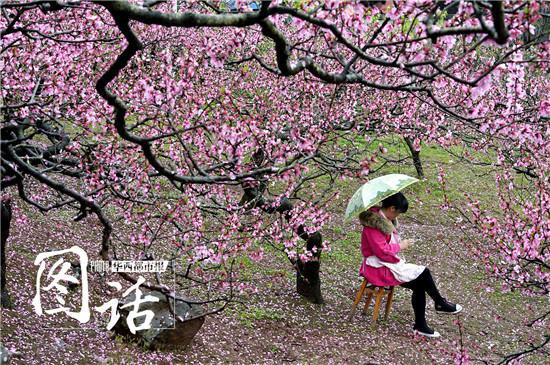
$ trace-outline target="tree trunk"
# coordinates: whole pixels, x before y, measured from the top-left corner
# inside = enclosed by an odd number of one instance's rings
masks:
[[[322,297],[320,285],[320,278],[319,274],[320,268],[320,256],[322,244],[322,235],[318,232],[316,232],[306,238],[305,238],[308,250],[312,250],[315,246],[317,249],[314,255],[314,259],[304,263],[301,260],[297,259],[297,279],[296,284],[297,292],[313,303],[318,304],[322,304],[324,301]],[[307,235],[306,231],[301,233],[300,236]],[[300,225],[299,230],[303,231],[303,227]]]
[[[301,224],[296,231],[300,238],[306,241],[306,246],[308,250],[313,252],[314,246],[316,249],[313,255],[313,259],[307,262],[303,262],[297,257],[295,264],[297,278],[296,281],[296,288],[297,292],[311,302],[321,305],[324,301],[321,294],[319,270],[320,268],[320,258],[322,246],[322,236],[318,231],[310,235],[304,229]],[[270,208],[272,202],[267,201],[263,196],[263,191],[267,185],[264,181],[259,187],[251,187],[243,186],[244,192],[240,205],[250,204],[250,208],[259,207],[268,213],[278,212],[284,215],[285,219],[289,219],[287,212],[293,209],[292,203],[286,198],[282,200],[276,208]]]
[[[420,152],[416,150],[415,151],[414,145],[410,138],[409,137],[405,137],[404,139],[408,146],[412,156],[414,165],[417,172],[417,175],[419,179],[423,179],[424,175],[422,163],[420,157]]]
[[[5,200],[1,202],[1,225],[0,229],[1,233],[1,249],[0,256],[1,276],[0,280],[1,294],[0,292],[1,300],[1,306],[4,308],[12,308],[12,303],[7,290],[6,279],[6,245],[9,234],[10,227],[12,215],[11,204],[11,200]]]

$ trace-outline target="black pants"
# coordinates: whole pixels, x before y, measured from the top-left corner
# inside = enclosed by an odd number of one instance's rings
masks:
[[[399,285],[412,290],[412,304],[415,315],[415,324],[418,326],[423,326],[427,325],[425,317],[426,293],[433,299],[435,303],[440,303],[443,299],[438,290],[433,279],[429,269],[427,267],[417,278],[409,282],[404,283]]]

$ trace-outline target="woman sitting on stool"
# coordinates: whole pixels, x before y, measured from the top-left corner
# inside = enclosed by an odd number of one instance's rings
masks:
[[[426,292],[434,300],[436,312],[455,314],[460,312],[463,308],[458,304],[451,303],[441,296],[432,277],[429,269],[423,266],[407,263],[396,254],[400,251],[405,249],[411,244],[411,240],[400,240],[396,229],[397,225],[397,217],[408,210],[408,202],[404,195],[399,192],[383,200],[381,207],[373,207],[359,215],[359,219],[363,227],[361,243],[361,249],[364,259],[360,269],[360,275],[366,278],[369,283],[376,286],[395,286],[399,285],[412,290],[412,304],[415,315],[415,323],[413,329],[415,333],[429,337],[440,337],[439,333],[428,326],[425,318]]]

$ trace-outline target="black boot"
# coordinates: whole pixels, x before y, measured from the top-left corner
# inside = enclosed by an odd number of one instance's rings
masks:
[[[413,328],[414,333],[420,335],[432,338],[436,338],[440,337],[440,336],[439,332],[435,331],[432,329],[426,324],[419,325],[415,324]]]
[[[441,300],[436,303],[435,304],[435,308],[436,312],[450,314],[456,314],[462,311],[462,306],[458,304],[455,304],[446,300],[445,298],[441,298],[443,299]]]

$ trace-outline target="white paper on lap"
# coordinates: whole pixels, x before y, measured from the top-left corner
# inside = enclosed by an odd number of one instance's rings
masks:
[[[368,256],[365,260],[366,265],[377,268],[385,266],[385,267],[389,268],[392,273],[397,280],[401,282],[408,282],[413,280],[417,278],[424,270],[425,266],[410,263],[406,263],[404,259],[400,259],[399,263],[390,263],[382,261],[376,256]]]

